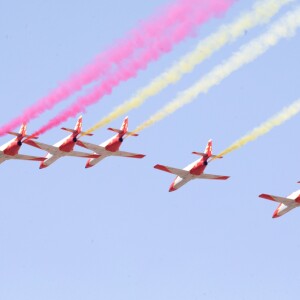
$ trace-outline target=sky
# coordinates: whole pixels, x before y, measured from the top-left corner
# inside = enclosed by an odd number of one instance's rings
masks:
[[[0,299],[13,300],[58,299],[156,300],[165,299],[299,299],[300,262],[297,258],[300,248],[297,227],[300,211],[296,209],[280,218],[271,219],[277,204],[257,197],[262,193],[286,196],[299,188],[299,115],[256,140],[208,165],[206,173],[231,176],[226,182],[194,180],[172,194],[167,191],[175,176],[152,168],[156,163],[182,168],[198,158],[191,152],[202,152],[208,140],[213,139],[213,152],[217,154],[260,124],[299,98],[299,66],[300,40],[299,31],[291,39],[284,39],[257,59],[237,71],[194,101],[163,120],[140,132],[140,136],[125,139],[121,150],[146,154],[144,159],[107,158],[93,168],[85,169],[85,159],[69,157],[59,160],[48,168],[40,170],[38,163],[11,160],[1,164],[0,233]],[[87,64],[100,53],[120,39],[171,0],[138,1],[68,1],[0,1],[0,37],[1,49],[0,70],[1,126],[8,122]],[[147,67],[83,113],[83,130],[89,128],[170,66],[221,25],[232,21],[251,7],[250,1],[240,0],[233,5],[224,16],[211,20],[161,58]],[[244,44],[263,33],[270,27],[266,24],[248,31],[234,43],[227,45],[197,67],[180,81],[149,100],[139,108],[129,112],[129,130],[133,129],[227,58]],[[28,124],[29,133],[39,128],[77,98],[73,97]],[[52,144],[67,136],[59,127],[74,127],[76,117],[40,136],[39,141]],[[113,135],[102,127],[84,140],[99,144]],[[46,154],[24,144],[19,153],[42,156]],[[299,5],[298,0],[282,9],[273,21]],[[119,128],[123,120],[123,115],[107,126]],[[11,137],[7,135],[0,138],[0,144],[6,143]]]

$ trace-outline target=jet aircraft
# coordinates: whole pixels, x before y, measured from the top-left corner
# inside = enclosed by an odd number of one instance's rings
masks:
[[[119,149],[125,137],[130,136],[137,136],[139,135],[128,131],[128,116],[124,120],[120,129],[110,128],[107,129],[116,132],[117,134],[103,143],[99,145],[94,144],[79,140],[77,140],[76,144],[84,148],[94,151],[94,155],[98,154],[99,158],[90,158],[87,162],[85,167],[88,168],[92,167],[108,156],[116,156],[134,158],[142,158],[146,155],[120,151]]]
[[[48,153],[45,158],[46,159],[40,163],[40,169],[48,167],[50,165],[60,158],[66,156],[70,156],[88,158],[95,158],[99,157],[99,155],[76,151],[73,150],[76,143],[78,135],[81,133],[82,123],[82,116],[80,116],[74,128],[75,129],[64,128],[66,127],[60,128],[71,133],[70,135],[53,145],[50,145],[34,141],[29,138],[24,140],[24,143],[37,148],[47,151]],[[87,135],[92,135],[91,133]]]
[[[300,190],[297,190],[285,198],[285,197],[276,196],[267,194],[260,194],[259,197],[270,200],[280,203],[276,210],[274,212],[272,217],[275,218],[279,217],[283,215],[293,209],[299,206],[300,206]]]
[[[2,163],[7,160],[14,159],[21,160],[42,161],[46,159],[42,157],[31,156],[27,155],[19,154],[19,151],[23,143],[23,139],[28,138],[30,138],[29,137],[26,133],[26,128],[27,128],[26,124],[22,124],[20,128],[19,133],[13,132],[9,132],[7,133],[15,136],[17,136],[16,137],[0,147],[0,163]],[[38,138],[36,137],[30,137],[32,138]]]
[[[208,158],[222,158],[212,154],[212,140],[209,140],[205,149],[204,153],[200,152],[192,152],[193,154],[200,155],[201,158],[190,164],[183,169],[174,168],[158,164],[153,167],[156,169],[167,172],[177,175],[177,176],[170,186],[169,191],[170,192],[177,190],[188,182],[193,179],[206,179],[225,180],[229,178],[229,176],[215,175],[207,174],[203,172],[208,164]]]

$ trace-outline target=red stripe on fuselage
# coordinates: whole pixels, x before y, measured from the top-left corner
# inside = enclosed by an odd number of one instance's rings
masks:
[[[190,171],[190,173],[194,175],[198,175],[198,176],[202,174],[203,174],[204,171],[207,165],[208,164],[205,164],[206,159],[207,161],[207,157],[203,157],[199,162],[194,165]]]
[[[70,152],[73,151],[74,147],[76,143],[77,142],[73,140],[76,139],[76,136],[72,136],[67,139],[59,146],[59,150],[66,152]]]
[[[105,147],[106,150],[111,152],[115,152],[119,150],[120,147],[122,142],[119,140],[123,137],[118,135],[115,137],[110,141],[109,142]]]
[[[18,142],[20,141],[16,140],[14,141],[6,147],[6,148],[3,152],[5,155],[14,156],[19,152],[21,145],[18,144]]]

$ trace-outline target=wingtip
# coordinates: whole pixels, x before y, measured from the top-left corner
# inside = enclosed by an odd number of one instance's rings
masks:
[[[174,183],[172,183],[169,189],[169,192],[173,192],[177,190],[176,189],[174,186]]]
[[[92,160],[89,159],[86,164],[85,167],[86,168],[91,168],[93,165],[89,162]]]
[[[259,197],[265,199],[273,201],[275,200],[269,195],[267,194],[260,194]]]
[[[47,165],[42,162],[40,165],[39,169],[43,169],[49,166],[47,166]]]
[[[281,216],[278,215],[278,211],[276,210],[273,215],[272,218],[277,218]]]

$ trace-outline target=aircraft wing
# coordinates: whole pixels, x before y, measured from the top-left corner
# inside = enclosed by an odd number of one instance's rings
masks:
[[[77,145],[93,151],[96,153],[100,154],[100,155],[108,153],[108,151],[103,147],[102,146],[90,143],[81,141],[80,140],[76,142]]]
[[[294,200],[291,199],[278,196],[276,196],[268,194],[260,194],[259,197],[262,198],[277,202],[282,203],[288,206],[292,204],[293,202],[294,204]]]
[[[111,155],[116,156],[126,157],[135,158],[142,158],[146,155],[133,153],[122,151],[115,151],[117,152],[112,152]]]
[[[206,179],[221,180],[227,180],[230,176],[217,175],[207,174],[203,174],[205,173],[202,174],[195,177],[197,178]]]
[[[88,158],[97,158],[100,156],[97,154],[88,153],[77,151],[69,151],[71,152],[67,152],[67,156],[81,157]]]
[[[189,174],[189,172],[185,170],[180,169],[166,166],[158,164],[153,167],[159,170],[171,173],[176,175],[182,178],[183,178]]]
[[[39,142],[34,141],[30,139],[28,140],[24,140],[24,142],[22,143],[24,143],[31,146],[35,147],[39,149],[41,149],[48,152],[52,154],[56,153],[58,149],[57,148],[57,147],[50,145]]]
[[[43,161],[47,158],[43,157],[38,157],[26,155],[19,154],[15,154],[17,155],[12,156],[12,159],[23,160],[41,161]]]

